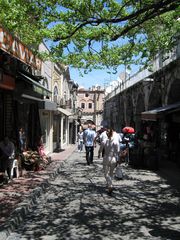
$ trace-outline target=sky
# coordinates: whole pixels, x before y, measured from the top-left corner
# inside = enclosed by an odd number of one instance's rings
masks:
[[[117,79],[118,73],[116,74],[108,74],[106,70],[93,70],[90,72],[86,74],[82,74],[84,75],[82,76],[81,77],[78,70],[74,68],[70,68],[70,73],[71,79],[75,82],[80,86],[82,86],[86,89],[88,89],[92,87],[93,86],[99,85],[99,86],[103,87],[112,81]]]
[[[103,88],[105,88],[110,85],[110,82],[115,81],[118,79],[119,74],[125,71],[125,67],[121,65],[117,70],[117,72],[116,74],[110,73],[112,74],[106,73],[110,70],[93,70],[89,73],[87,74],[83,74],[83,78],[82,75],[81,77],[78,70],[74,68],[69,67],[71,80],[72,80],[80,86],[86,88],[84,89],[88,89],[92,87],[93,86],[99,85],[100,86]],[[138,67],[133,66],[131,72],[128,73],[131,75],[138,71]]]
[[[99,70],[95,69],[90,72],[86,74],[83,73],[83,71],[82,69],[81,75],[79,72],[79,70],[70,66],[69,65],[70,76],[71,80],[72,80],[80,86],[78,87],[83,87],[86,89],[92,88],[92,86],[100,85],[99,86],[103,87],[101,88],[105,88],[110,85],[111,82],[117,80],[120,73],[125,72],[125,67],[124,65],[120,65],[117,69],[117,73],[112,73],[115,71],[111,71],[111,73],[109,73],[110,71],[109,69]],[[140,67],[138,66],[132,65],[131,67],[131,71],[128,70],[128,74],[132,75],[136,72],[137,72]],[[50,41],[46,41],[45,43],[49,49],[52,44],[52,42]],[[84,75],[82,76],[81,76],[82,74]]]
[[[115,81],[117,80],[120,73],[125,72],[125,67],[124,65],[120,65],[117,70],[117,73],[114,74],[112,70],[110,75],[110,73],[107,73],[111,71],[109,69],[99,70],[95,69],[90,72],[86,74],[83,73],[83,69],[82,71],[83,75],[82,77],[80,73],[79,74],[79,70],[70,66],[69,67],[70,74],[71,80],[72,80],[80,86],[86,88],[84,89],[88,89],[92,87],[93,86],[99,85],[100,86],[103,88],[105,88],[110,85],[110,82]],[[101,45],[102,44],[98,42],[94,42],[93,45],[93,49],[96,49],[94,50],[99,51]],[[112,44],[116,44],[115,43],[119,45],[127,42],[127,39],[119,39]],[[138,68],[134,66],[131,66],[132,68],[131,72],[128,72],[130,75],[138,71]],[[46,41],[48,48],[55,45],[55,43],[51,41]],[[74,46],[71,42],[68,47],[68,49],[71,49],[72,47],[72,52],[74,51],[73,48]],[[66,49],[64,49],[64,54],[68,53]],[[86,46],[85,51],[87,51],[87,47]],[[111,46],[111,43],[109,43],[109,46]],[[54,24],[53,22],[52,25]]]
[[[95,69],[88,73],[81,76],[78,69],[73,68],[69,66],[70,75],[71,79],[72,80],[80,86],[85,87],[83,88],[88,89],[92,87],[93,86],[99,85],[100,86],[103,88],[105,88],[110,85],[111,82],[117,80],[120,73],[125,72],[125,67],[126,66],[122,65],[118,67],[117,71],[114,75],[113,70],[111,74],[107,72],[111,71],[109,69],[101,70],[97,70]],[[117,43],[115,44],[121,45],[128,42],[128,39],[122,39],[124,38],[120,39],[119,41],[119,39],[112,43],[114,44]],[[93,42],[93,49],[97,52],[99,51],[101,44],[102,43],[97,42]],[[138,67],[136,66],[132,66],[132,71],[127,73],[131,75],[138,71]],[[46,43],[48,47],[49,47],[56,44],[55,43],[51,41],[47,41]],[[72,47],[72,53],[73,51],[74,46],[71,42],[68,47],[68,49],[71,49]],[[51,22],[50,27],[52,27],[58,23],[52,23]],[[66,49],[64,49],[64,53],[68,53]],[[88,51],[88,47],[87,48],[86,46],[85,51]],[[111,46],[111,43],[109,43],[109,46]]]

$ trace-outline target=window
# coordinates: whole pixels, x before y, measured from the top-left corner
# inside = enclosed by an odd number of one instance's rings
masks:
[[[58,133],[58,119],[56,114],[53,119],[53,141],[55,144],[58,140],[57,131]]]
[[[63,144],[66,143],[67,139],[67,124],[66,117],[64,117],[63,120]]]
[[[89,97],[89,94],[87,93],[85,93],[85,97]]]
[[[85,109],[83,108],[85,108],[85,103],[81,103],[81,108]]]
[[[48,146],[48,136],[49,124],[48,119],[49,121],[49,113],[47,112],[43,112],[41,116],[41,123],[42,139],[43,143],[46,149]]]
[[[44,80],[43,78],[43,82],[42,85],[48,89],[49,89],[48,85],[48,81],[46,77]]]
[[[89,109],[92,109],[92,103],[89,103],[88,105]]]
[[[58,101],[58,89],[56,85],[54,88],[54,93],[53,91],[54,95],[54,102],[57,103]]]
[[[56,85],[54,88],[54,96],[58,95],[58,89]]]

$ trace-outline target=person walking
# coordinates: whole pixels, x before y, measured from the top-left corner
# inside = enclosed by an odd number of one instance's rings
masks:
[[[80,129],[77,135],[78,148],[78,152],[82,152],[83,150],[83,131],[84,130]]]
[[[111,194],[113,190],[113,185],[112,181],[114,170],[117,164],[119,151],[119,144],[117,136],[117,133],[111,128],[110,128],[106,130],[107,137],[101,144],[98,153],[98,157],[99,159],[103,149],[104,149],[103,164],[103,168],[104,174],[107,184],[108,189],[108,193]]]
[[[95,141],[96,133],[94,129],[92,128],[92,124],[88,124],[88,128],[84,131],[83,136],[83,140],[85,145],[86,155],[86,160],[88,165],[92,164],[93,162],[94,153]]]
[[[20,148],[22,152],[26,150],[26,134],[24,130],[25,129],[21,127],[19,130],[19,136]]]
[[[107,133],[107,128],[104,128],[104,132],[103,130],[102,133],[101,133],[99,138],[100,140],[100,146],[101,144],[101,143],[107,139],[108,138]],[[104,155],[104,147],[102,150],[102,158]]]

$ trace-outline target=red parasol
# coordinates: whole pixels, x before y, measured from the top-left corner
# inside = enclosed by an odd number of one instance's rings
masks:
[[[133,127],[129,127],[127,126],[122,129],[123,133],[135,133],[135,131]]]

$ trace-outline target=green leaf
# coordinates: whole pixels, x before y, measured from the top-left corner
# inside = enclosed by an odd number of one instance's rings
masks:
[[[26,44],[36,50],[39,44],[44,40],[51,42],[50,46],[50,55],[42,54],[44,58],[49,57],[51,60],[61,62],[79,68],[84,68],[86,72],[95,69],[100,69],[109,67],[116,70],[119,65],[124,64],[128,65],[135,64],[148,64],[160,50],[169,51],[177,39],[180,28],[180,21],[178,20],[180,9],[178,2],[174,0],[168,1],[156,1],[152,0],[134,1],[124,0],[120,1],[110,0],[68,0],[0,0],[0,22],[3,26],[16,35]]]

